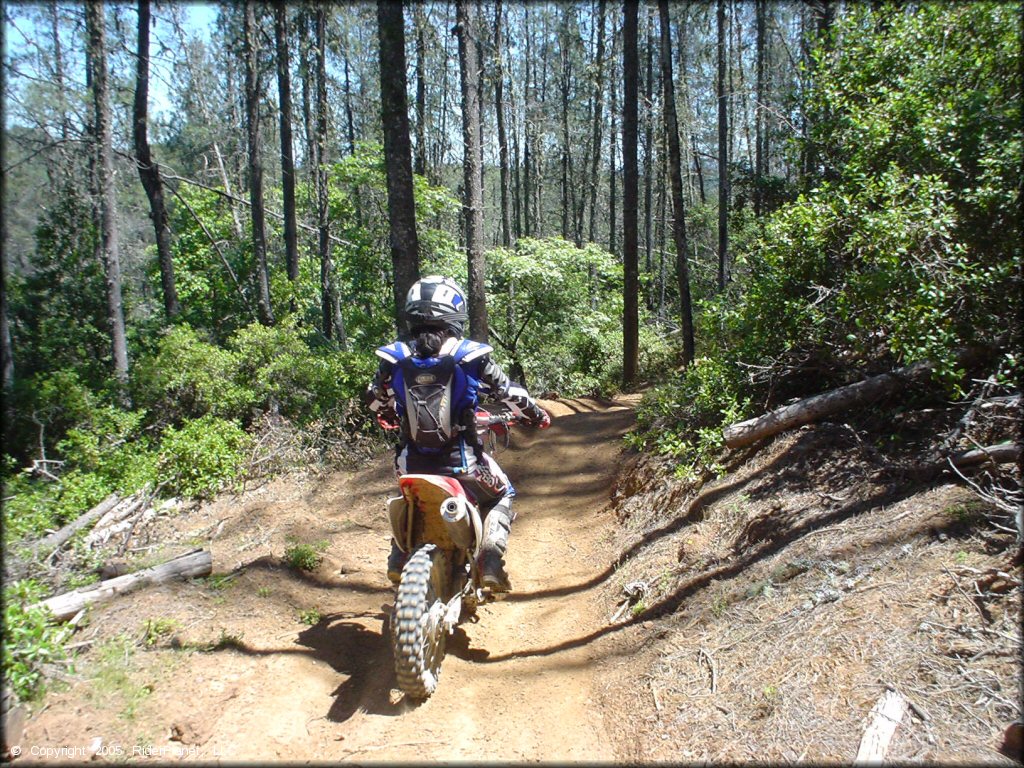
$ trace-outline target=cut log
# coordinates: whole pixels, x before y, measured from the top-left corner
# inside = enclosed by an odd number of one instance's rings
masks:
[[[854,763],[860,765],[867,764],[880,765],[884,759],[895,731],[908,711],[907,701],[896,690],[888,689],[876,703],[870,714],[870,720],[863,735]]]
[[[78,531],[108,513],[118,504],[120,500],[117,494],[112,494],[87,512],[59,530],[36,542],[32,547],[35,554],[44,551],[53,551],[58,549]]]
[[[1021,454],[1021,445],[1012,443],[1004,443],[958,454],[949,458],[955,467],[961,468],[991,462],[996,464],[1015,463]]]
[[[185,554],[153,567],[107,580],[90,586],[52,597],[33,606],[47,608],[56,620],[65,621],[90,604],[107,600],[146,585],[163,583],[178,578],[191,578],[208,575],[212,570],[212,557],[209,551],[200,549]]]
[[[909,381],[921,378],[933,369],[930,363],[919,363],[814,396],[777,409],[764,415],[730,425],[723,430],[724,441],[729,448],[739,448],[786,430],[813,422],[825,416],[874,399],[898,389]]]

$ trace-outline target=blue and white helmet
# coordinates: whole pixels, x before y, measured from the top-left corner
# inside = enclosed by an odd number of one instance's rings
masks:
[[[404,311],[409,329],[424,326],[443,328],[451,331],[457,336],[462,336],[464,323],[468,320],[467,305],[463,291],[455,281],[447,277],[433,275],[422,278],[412,285],[407,295]]]

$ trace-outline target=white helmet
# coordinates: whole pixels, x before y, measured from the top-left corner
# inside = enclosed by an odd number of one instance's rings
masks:
[[[407,324],[410,330],[423,326],[442,328],[452,331],[458,336],[462,334],[464,323],[468,320],[467,306],[463,291],[455,281],[446,277],[433,275],[422,278],[412,285],[407,295],[404,310]]]

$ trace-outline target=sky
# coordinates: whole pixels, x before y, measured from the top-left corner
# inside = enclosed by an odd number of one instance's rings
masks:
[[[42,7],[42,3],[6,3],[4,23],[4,64],[6,69],[11,58],[30,50],[29,40],[37,39],[44,45],[53,34],[48,25],[35,23],[26,12]],[[151,31],[151,79],[150,88],[151,110],[155,117],[171,108],[169,92],[171,72],[158,54],[160,40],[173,41],[173,31],[170,24],[163,20],[163,9],[154,2],[151,11],[156,22]],[[217,15],[216,4],[180,2],[177,7],[183,12],[185,29],[209,40]],[[5,84],[8,89],[34,76],[30,63],[16,72],[5,71]],[[131,6],[125,6],[123,18],[128,25],[134,23],[135,13]],[[69,44],[70,30],[64,29],[61,34],[61,41],[66,49]],[[8,127],[10,111],[5,103],[4,124]],[[78,81],[85,77],[72,71],[70,75]]]

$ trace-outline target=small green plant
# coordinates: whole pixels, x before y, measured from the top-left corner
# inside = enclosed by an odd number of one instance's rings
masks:
[[[312,571],[316,569],[321,563],[323,558],[319,551],[317,545],[305,544],[296,544],[285,550],[284,559],[290,567],[301,570]]]
[[[959,565],[963,565],[967,563],[968,559],[968,554],[964,551],[961,550],[956,553],[954,557],[955,563]]]
[[[227,648],[237,648],[242,646],[243,642],[243,635],[240,633],[233,633],[229,632],[224,628],[222,628],[218,639],[214,645],[212,650],[219,650]]]
[[[266,598],[270,596],[271,592],[270,588],[265,586],[257,588],[257,595],[262,598]]]
[[[983,516],[983,506],[978,503],[956,503],[946,508],[945,514],[957,523],[964,524],[970,524],[978,522]]]
[[[237,571],[224,574],[217,574],[209,576],[205,580],[206,584],[209,588],[217,591],[221,591],[229,588],[237,577]]]
[[[148,619],[144,622],[143,629],[143,642],[147,647],[151,647],[159,643],[170,634],[178,627],[178,622],[172,619],[161,618],[157,619]]]
[[[728,606],[728,602],[725,595],[719,595],[714,598],[711,604],[711,610],[713,615],[717,618],[721,618],[724,614]]]
[[[299,612],[299,618],[302,623],[312,626],[317,624],[322,620],[322,615],[318,607],[315,607]]]

